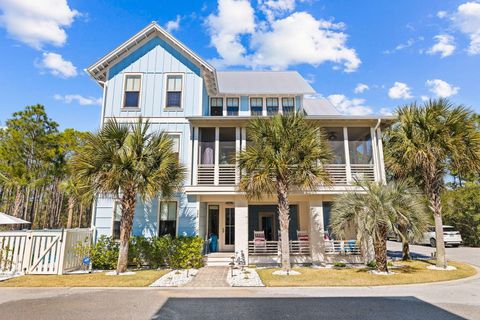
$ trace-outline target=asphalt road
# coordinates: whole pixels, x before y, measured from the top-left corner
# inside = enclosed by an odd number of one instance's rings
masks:
[[[429,320],[456,319],[469,319],[480,320],[480,274],[471,278],[443,283],[378,287],[320,288],[233,288],[171,289],[147,288],[130,289],[54,288],[0,288],[0,320],[30,320],[63,319],[67,320],[104,319],[203,319],[250,319],[280,319],[346,319],[386,319],[390,320],[409,319]],[[459,248],[448,249],[448,255],[450,259],[465,261],[478,265],[479,249]],[[432,248],[412,246],[412,251],[420,255],[428,255]],[[389,243],[389,250],[392,255],[398,254],[399,243]]]

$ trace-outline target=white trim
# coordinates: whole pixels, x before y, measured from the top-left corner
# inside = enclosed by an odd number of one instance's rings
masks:
[[[219,134],[220,132],[219,127],[215,127],[215,141],[214,160],[214,185],[219,185],[219,145],[220,147],[219,140]]]
[[[185,78],[186,73],[184,72],[165,72],[163,75],[163,98],[164,96],[162,110],[164,112],[182,112],[184,111],[185,99]],[[182,86],[180,107],[168,107],[166,106],[167,102],[167,93],[168,77],[170,76],[181,76],[182,78]]]
[[[192,172],[193,176],[192,185],[196,186],[198,183],[198,166],[199,148],[198,144],[199,132],[199,128],[197,127],[193,127],[193,153]]]
[[[150,123],[162,123],[160,124],[169,123],[187,124],[191,122],[190,121],[184,117],[156,117],[142,116],[143,119],[148,119]],[[105,117],[104,120],[109,119],[126,120],[124,121],[118,121],[121,122],[125,122],[127,123],[132,122],[136,122],[141,117],[137,116],[120,116],[116,117],[112,116],[113,117]]]
[[[349,148],[348,131],[348,127],[343,127],[344,142],[345,154],[346,174],[347,183],[350,184],[352,181],[351,167],[350,158]]]
[[[117,205],[120,205],[121,207],[121,201],[122,200],[113,198],[113,204],[112,208],[113,208],[112,214],[111,229],[111,236],[114,240],[118,240],[120,239],[120,235],[118,239],[114,238],[114,229],[115,217],[115,213]],[[121,234],[121,225],[120,226],[120,232]],[[132,233],[133,231],[133,225],[132,227]],[[122,211],[122,215],[123,217],[123,213]],[[121,219],[120,222],[121,223]]]
[[[182,159],[183,153],[182,148],[183,138],[183,134],[182,132],[172,131],[173,132],[168,131],[164,131],[165,134],[169,136],[179,136],[179,142],[178,159],[180,163],[183,163]]]
[[[124,73],[123,73],[122,94],[122,102],[120,107],[120,111],[122,112],[129,111],[138,111],[142,110],[141,105],[142,100],[143,78],[143,73],[139,72],[126,72]],[[140,86],[139,90],[138,107],[125,107],[125,102],[126,82],[126,78],[129,76],[138,76],[136,75],[140,76]]]

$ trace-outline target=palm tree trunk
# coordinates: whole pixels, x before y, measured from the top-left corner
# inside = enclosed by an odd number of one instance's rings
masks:
[[[79,208],[78,224],[78,228],[81,228],[82,227],[83,205],[84,204],[80,203]]]
[[[378,239],[374,239],[374,249],[375,253],[376,267],[377,271],[382,272],[388,272],[387,259],[387,231],[385,226],[380,226],[379,234],[379,238]]]
[[[289,272],[291,268],[290,259],[289,236],[289,226],[290,218],[288,194],[287,188],[285,184],[280,181],[277,185],[277,196],[278,200],[279,220],[280,224],[281,244],[281,261],[282,267],[285,271]]]
[[[441,212],[441,207],[440,192],[432,191],[429,197],[430,206],[433,213],[435,225],[436,247],[436,266],[440,268],[446,268],[447,266],[445,247],[444,238],[443,228],[443,224]]]
[[[122,208],[121,227],[120,234],[120,238],[119,255],[117,267],[117,274],[125,272],[127,268],[128,264],[128,255],[129,241],[132,228],[134,214],[136,202],[136,191],[132,188],[124,189],[124,193],[121,200]]]
[[[411,260],[411,257],[409,248],[409,244],[407,240],[402,239],[402,259],[403,261],[407,261]]]
[[[72,196],[68,198],[68,214],[67,225],[67,229],[69,229],[72,227],[73,217],[74,205],[75,207],[75,202]]]

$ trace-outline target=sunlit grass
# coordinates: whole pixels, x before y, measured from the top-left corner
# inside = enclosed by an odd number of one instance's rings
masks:
[[[142,270],[137,272],[133,275],[110,276],[103,273],[60,275],[27,275],[0,282],[0,287],[144,287],[149,285],[169,271],[170,270]]]
[[[367,272],[370,270],[365,268],[359,269],[326,269],[304,268],[295,268],[301,275],[289,276],[273,275],[272,272],[279,269],[258,269],[257,271],[265,285],[274,287],[277,286],[371,286],[390,285],[424,283],[451,280],[468,277],[476,274],[476,269],[467,264],[456,262],[451,262],[448,264],[458,268],[454,271],[437,271],[427,269],[427,266],[432,264],[432,262],[418,260],[407,262],[396,262],[395,266],[401,266],[401,268],[390,268],[396,275],[375,275]]]

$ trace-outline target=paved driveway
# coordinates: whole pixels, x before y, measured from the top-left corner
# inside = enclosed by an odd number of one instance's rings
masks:
[[[480,267],[480,248],[459,247],[455,248],[451,247],[447,247],[446,250],[447,258],[450,260],[454,260],[464,262]],[[432,252],[436,249],[429,246],[417,245],[411,245],[410,248],[412,254],[417,256],[424,257],[430,257]],[[390,255],[401,257],[401,242],[388,241],[388,248]]]

